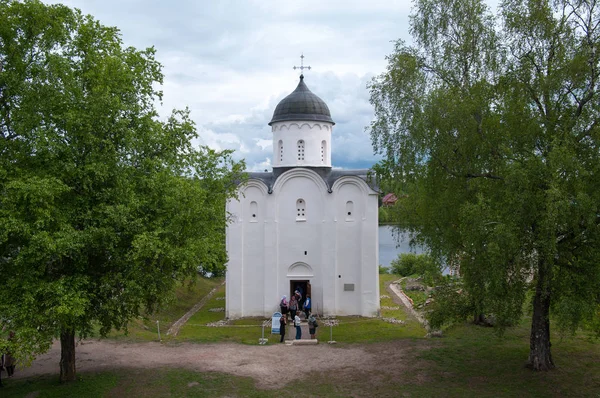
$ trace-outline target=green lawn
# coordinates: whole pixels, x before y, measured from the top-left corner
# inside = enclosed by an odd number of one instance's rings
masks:
[[[141,340],[145,341],[158,340],[158,327],[160,327],[161,336],[163,340],[168,339],[166,333],[173,323],[178,320],[182,316],[205,296],[215,287],[219,287],[225,278],[206,278],[198,277],[194,282],[182,284],[176,288],[174,297],[162,308],[156,313],[149,316],[134,320],[130,323],[127,334],[121,331],[112,332],[108,337],[129,340]],[[159,323],[155,323],[158,319]],[[224,307],[224,300],[222,304]]]
[[[249,344],[258,344],[258,340],[261,336],[261,326],[264,318],[247,318],[228,322],[228,326],[216,327],[205,326],[209,323],[225,320],[225,311],[214,312],[209,310],[214,309],[221,309],[225,307],[225,286],[221,286],[214,296],[195,314],[191,317],[188,321],[181,329],[176,339],[180,341],[186,341],[202,343],[205,342],[231,342]],[[265,335],[269,338],[270,329],[265,328]]]

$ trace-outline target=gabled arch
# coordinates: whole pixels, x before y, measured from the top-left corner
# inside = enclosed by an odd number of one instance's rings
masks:
[[[282,186],[289,180],[294,177],[305,177],[309,179],[315,183],[318,187],[319,192],[323,195],[323,193],[328,192],[328,187],[322,178],[318,174],[311,170],[303,168],[293,168],[285,172],[279,176],[273,186],[272,191],[276,193],[281,190]]]
[[[249,179],[240,187],[240,191],[243,195],[246,189],[250,187],[253,187],[259,189],[263,195],[267,195],[269,193],[269,189],[266,184],[262,181],[257,179]]]
[[[358,177],[352,176],[345,176],[336,180],[331,189],[331,192],[335,192],[339,191],[342,186],[347,184],[357,186],[363,193],[367,195],[372,194],[376,194],[378,193],[371,189],[365,181]]]
[[[298,278],[298,277],[307,278],[313,277],[314,275],[313,269],[307,264],[302,262],[297,262],[288,267],[287,277],[291,277]]]

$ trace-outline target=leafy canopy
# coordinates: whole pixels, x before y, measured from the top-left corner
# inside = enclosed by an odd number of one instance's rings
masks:
[[[35,0],[24,1],[0,0],[0,271],[3,295],[0,301],[0,327],[17,331],[11,350],[21,357],[48,349],[53,337],[66,330],[85,336],[98,324],[103,335],[113,328],[125,328],[131,318],[154,310],[170,295],[175,283],[198,273],[222,273],[226,258],[224,233],[226,225],[225,201],[233,195],[244,164],[232,161],[229,151],[218,152],[191,144],[198,136],[188,110],[175,110],[167,120],[159,120],[154,104],[163,98],[159,89],[163,76],[153,48],[142,50],[124,46],[117,28],[103,26],[91,17],[61,5],[45,5]]]
[[[376,116],[369,128],[375,150],[385,156],[376,171],[395,192],[404,192],[393,213],[402,227],[411,230],[416,240],[428,246],[438,261],[459,266],[465,291],[473,300],[469,304],[476,314],[494,313],[500,327],[510,325],[521,316],[528,290],[535,294],[543,325],[549,325],[545,306],[549,305],[560,325],[572,331],[581,326],[596,324],[600,314],[600,132],[599,72],[600,48],[600,6],[595,0],[504,0],[495,15],[480,0],[416,0],[410,26],[415,45],[398,41],[388,60],[388,70],[371,81],[370,90]],[[437,317],[438,325],[445,320]]]

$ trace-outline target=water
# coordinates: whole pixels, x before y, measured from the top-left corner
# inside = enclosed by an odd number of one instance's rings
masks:
[[[418,254],[423,252],[423,247],[417,247],[411,248],[409,243],[410,243],[409,237],[407,233],[402,233],[398,242],[392,233],[393,227],[391,226],[384,225],[378,227],[379,239],[379,264],[385,267],[389,267],[391,261],[397,258],[400,253],[416,253]]]

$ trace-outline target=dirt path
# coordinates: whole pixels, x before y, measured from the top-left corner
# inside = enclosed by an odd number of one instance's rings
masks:
[[[251,346],[235,344],[198,344],[186,343],[175,345],[168,345],[155,342],[143,343],[125,343],[108,340],[87,340],[79,344],[76,349],[77,372],[91,372],[113,370],[117,368],[140,368],[179,367],[197,371],[214,371],[255,378],[258,388],[280,388],[282,384],[307,377],[306,363],[311,363],[311,372],[334,374],[339,381],[355,379],[357,374],[375,372],[383,376],[389,375],[408,374],[418,366],[413,350],[418,346],[426,343],[404,340],[347,347],[331,346],[325,343],[313,346],[290,346],[283,344],[275,344],[264,346]],[[59,375],[60,345],[56,342],[49,352],[36,359],[30,368],[20,369],[15,374],[16,379],[48,374]]]

